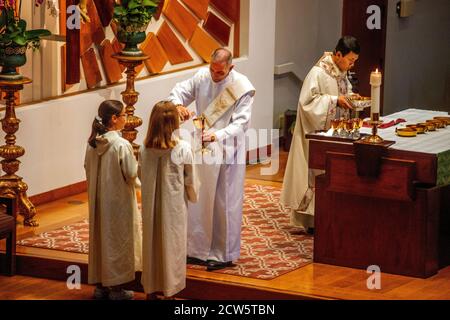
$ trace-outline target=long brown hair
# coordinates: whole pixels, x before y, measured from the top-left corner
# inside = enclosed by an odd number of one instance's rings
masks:
[[[177,142],[172,139],[172,135],[175,130],[179,129],[179,114],[176,107],[172,102],[166,101],[161,101],[154,106],[150,116],[149,125],[146,138],[144,143],[146,148],[165,149],[170,149],[176,146]]]
[[[88,140],[89,145],[94,148],[96,148],[96,138],[98,135],[102,135],[109,131],[111,119],[113,115],[119,116],[121,113],[124,107],[121,101],[115,100],[106,100],[101,103],[98,109],[98,116],[94,120],[92,124],[92,129],[91,134]]]

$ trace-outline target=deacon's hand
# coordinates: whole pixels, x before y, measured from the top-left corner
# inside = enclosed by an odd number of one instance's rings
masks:
[[[203,133],[203,141],[206,142],[213,142],[217,140],[217,138],[215,134],[213,133],[205,133],[207,132]]]
[[[338,106],[344,109],[348,109],[352,110],[353,109],[351,105],[349,103],[345,96],[339,96],[337,103]]]
[[[185,107],[181,105],[177,105],[177,110],[180,115],[181,116],[179,117],[185,121],[189,119],[191,115],[190,111]]]

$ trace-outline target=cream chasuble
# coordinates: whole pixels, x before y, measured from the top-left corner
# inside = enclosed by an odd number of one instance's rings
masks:
[[[326,52],[305,78],[300,94],[296,122],[283,183],[281,202],[286,206],[292,209],[291,223],[296,226],[313,227],[313,223],[305,223],[305,221],[311,221],[314,214],[314,184],[315,176],[320,173],[315,170],[308,170],[309,143],[304,135],[319,130],[329,130],[331,119],[340,118],[344,112],[337,104],[338,96],[351,93],[351,85],[347,78],[346,72],[341,72],[332,59],[332,53]]]

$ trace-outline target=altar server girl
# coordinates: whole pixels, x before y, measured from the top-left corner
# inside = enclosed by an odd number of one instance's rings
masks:
[[[116,100],[106,100],[99,105],[98,116],[94,119],[85,158],[85,167],[88,185],[89,219],[89,250],[88,283],[97,285],[93,296],[98,299],[108,298],[112,300],[133,299],[133,291],[124,290],[122,285],[134,280],[136,271],[141,270],[142,241],[141,220],[137,205],[135,186],[137,182],[137,164],[131,144],[121,136],[120,130],[124,128],[126,117],[125,109],[122,103]]]
[[[144,144],[141,148],[142,211],[143,221],[143,268],[141,282],[149,299],[156,299],[156,293],[162,293],[166,298],[170,298],[185,288],[186,282],[186,253],[187,231],[187,201],[197,202],[197,184],[194,171],[192,150],[189,143],[180,139],[176,134],[179,127],[179,114],[175,105],[171,102],[163,101],[156,104],[151,112],[148,131]]]

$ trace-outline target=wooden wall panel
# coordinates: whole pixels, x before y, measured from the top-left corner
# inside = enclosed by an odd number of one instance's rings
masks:
[[[222,46],[216,41],[201,28],[197,27],[190,41],[191,46],[201,57],[204,61],[209,63],[211,60],[211,55],[213,51]]]
[[[113,46],[114,53],[120,53],[121,51],[124,47],[124,45],[120,43],[117,39],[118,38],[114,38],[112,42],[112,48]],[[125,67],[119,63],[120,68],[122,72],[125,70]]]
[[[210,3],[220,12],[232,21],[232,22],[237,23],[239,22],[240,14],[240,0],[211,0]]]
[[[60,48],[61,60],[61,68],[62,72],[61,83],[61,89],[63,93],[68,90],[68,89],[73,86],[71,84],[67,84],[66,77],[66,49],[67,45],[65,44]]]
[[[105,39],[99,47],[99,52],[103,66],[103,69],[105,73],[107,83],[110,84],[118,82],[122,77],[122,71],[118,60],[111,57],[114,53],[114,49],[111,43],[108,39]]]
[[[149,33],[146,39],[142,45],[141,44],[141,49],[144,53],[150,57],[149,59],[145,60],[145,64],[147,68],[150,73],[160,73],[168,61],[168,58],[162,46],[157,37],[154,33]]]
[[[114,7],[114,0],[94,0],[94,3],[103,27],[107,27],[110,23],[112,19],[113,15]]]
[[[93,48],[90,48],[81,56],[81,60],[85,77],[86,82],[89,89],[93,88],[102,81],[102,77],[97,61],[95,52]]]
[[[163,13],[167,18],[186,40],[189,40],[192,36],[199,21],[184,7],[176,0],[166,0],[166,3],[163,9]]]
[[[208,10],[209,0],[182,0],[182,1],[199,19],[204,20],[206,17]]]
[[[188,51],[184,48],[183,44],[179,41],[177,37],[171,29],[167,22],[164,22],[161,26],[157,34],[157,37],[161,44],[171,64],[178,64],[191,61],[193,60]]]
[[[66,84],[72,84],[79,83],[80,81],[80,29],[75,29],[71,30],[67,29],[67,23],[66,26],[66,41],[67,45],[66,58]],[[78,3],[77,0],[66,0],[66,6],[74,5]]]
[[[208,12],[207,17],[202,27],[209,33],[224,46],[228,46],[229,41],[230,37],[231,27],[221,19],[211,12]]]
[[[159,20],[160,17],[162,13],[163,8],[165,4],[165,0],[160,0],[157,11],[155,12],[154,16],[153,16],[155,20]]]
[[[59,17],[59,34],[65,36],[66,34],[66,22],[67,18],[66,9],[66,0],[59,0],[59,6],[60,10]]]
[[[80,43],[81,49],[81,54],[85,53],[89,49],[93,43],[100,45],[105,38],[105,33],[93,1],[88,1],[87,6],[88,14],[91,22],[81,23]]]

